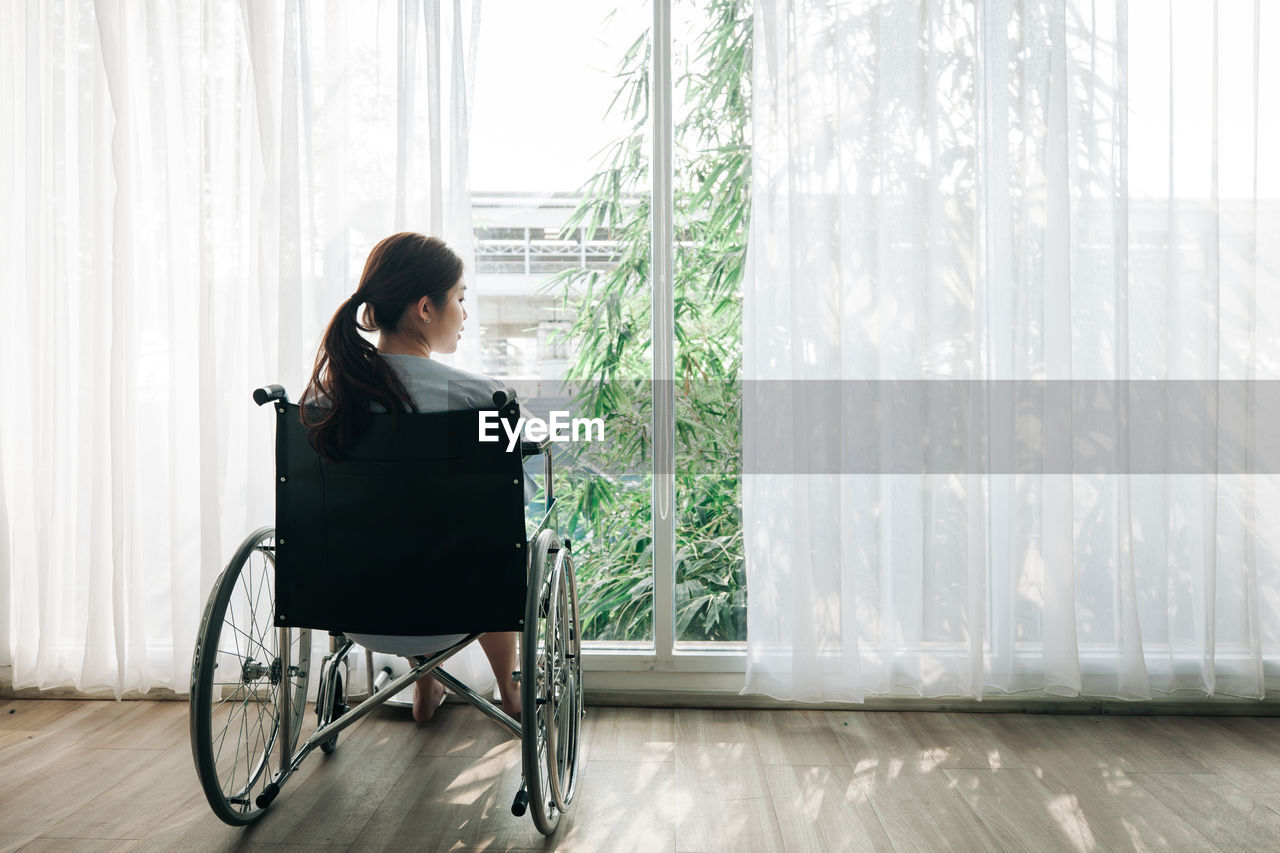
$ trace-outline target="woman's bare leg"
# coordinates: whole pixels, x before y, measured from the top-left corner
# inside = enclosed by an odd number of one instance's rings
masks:
[[[498,632],[484,634],[479,638],[479,642],[488,659],[496,679],[501,697],[503,710],[512,717],[520,719],[520,690],[511,676],[517,667],[516,632]]]
[[[413,703],[413,716],[415,721],[420,724],[428,722],[434,715],[440,704],[445,688],[429,674],[419,679],[415,684]]]

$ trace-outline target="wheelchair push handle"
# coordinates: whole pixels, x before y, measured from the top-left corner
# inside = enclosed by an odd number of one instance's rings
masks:
[[[258,406],[262,406],[274,400],[282,400],[286,403],[288,403],[287,393],[283,386],[274,384],[255,389],[253,392],[253,400]]]
[[[503,410],[508,406],[515,406],[520,405],[520,401],[516,400],[516,388],[507,388],[493,392],[493,405]],[[539,442],[520,441],[520,456],[537,456],[541,453],[546,452],[551,443],[548,437]]]
[[[545,453],[550,445],[549,437],[540,441],[522,440],[520,446],[522,458]],[[518,405],[517,395],[515,390],[509,387],[508,388],[494,392],[492,397],[495,407],[501,410],[510,405]]]
[[[545,438],[540,441],[521,440],[521,453],[523,457],[538,455],[544,453],[550,445],[550,438]]]

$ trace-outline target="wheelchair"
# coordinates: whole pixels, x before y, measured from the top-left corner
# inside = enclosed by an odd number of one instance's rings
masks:
[[[581,722],[584,715],[579,616],[571,544],[556,534],[550,443],[522,441],[518,452],[508,452],[507,441],[481,441],[477,412],[371,414],[372,425],[340,463],[313,451],[299,409],[278,384],[254,390],[254,402],[276,409],[276,525],[255,530],[240,545],[209,595],[194,651],[190,696],[190,734],[196,771],[213,812],[228,825],[247,825],[263,815],[312,752],[334,753],[341,732],[428,672],[521,742],[522,779],[511,809],[517,817],[529,810],[539,832],[550,836],[574,800]],[[441,664],[485,632],[518,631],[522,719],[517,721],[441,668]],[[464,636],[436,653],[409,658],[410,670],[396,679],[370,674],[366,699],[349,708],[350,655],[355,644],[346,634]],[[544,457],[545,508],[534,532],[526,537],[523,459],[536,454]],[[330,647],[319,663],[315,700],[309,700],[313,632],[327,631]],[[494,408],[514,431],[519,408],[513,390],[495,392]],[[314,709],[315,730],[301,740],[307,714]]]

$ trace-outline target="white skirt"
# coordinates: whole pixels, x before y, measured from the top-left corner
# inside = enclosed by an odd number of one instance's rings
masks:
[[[430,635],[420,636],[364,634],[346,632],[346,636],[360,645],[372,651],[404,657],[421,656],[429,656],[449,648],[465,638],[467,634]]]

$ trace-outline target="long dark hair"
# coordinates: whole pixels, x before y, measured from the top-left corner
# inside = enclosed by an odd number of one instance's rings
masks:
[[[357,291],[338,308],[327,328],[315,362],[313,373],[301,399],[302,422],[308,427],[311,446],[325,457],[337,461],[369,425],[374,401],[394,415],[403,409],[418,411],[401,380],[360,331],[397,330],[406,310],[427,295],[437,307],[443,307],[447,294],[462,277],[463,261],[440,238],[411,232],[402,232],[383,239],[369,253]]]

